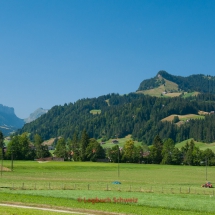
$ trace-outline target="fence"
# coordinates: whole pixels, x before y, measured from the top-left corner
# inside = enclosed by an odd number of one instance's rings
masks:
[[[187,194],[206,195],[210,195],[214,196],[215,192],[215,188],[189,187],[167,187],[161,186],[163,187],[153,186],[137,186],[118,184],[120,185],[115,185],[110,183],[104,184],[105,183],[100,184],[96,183],[53,183],[50,182],[46,183],[33,183],[35,184],[22,182],[23,183],[17,183],[0,185],[0,189],[22,190],[80,190],[87,191],[85,190],[100,191],[106,191],[127,192],[131,192],[152,193],[175,194]]]

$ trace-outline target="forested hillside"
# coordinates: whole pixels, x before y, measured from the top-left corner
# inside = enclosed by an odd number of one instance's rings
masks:
[[[205,119],[190,120],[179,126],[172,122],[162,122],[161,120],[166,117],[173,114],[183,115],[190,114],[198,114],[199,110],[206,112],[210,112],[215,110],[215,95],[211,94],[199,94],[198,96],[186,98],[178,97],[173,98],[161,97],[154,97],[148,96],[141,94],[132,93],[125,95],[111,94],[90,99],[81,99],[74,103],[66,104],[63,106],[55,106],[35,121],[27,124],[18,133],[30,132],[32,136],[37,133],[45,140],[53,137],[62,136],[65,138],[72,137],[75,132],[79,133],[79,138],[82,132],[85,128],[90,137],[107,139],[111,138],[122,137],[129,134],[132,134],[133,139],[145,142],[149,145],[153,142],[153,138],[158,134],[162,139],[171,138],[176,142],[178,142],[190,138],[200,141],[211,142],[215,141],[215,118],[214,114],[210,114],[206,115]],[[101,110],[96,114],[92,114],[91,110]]]

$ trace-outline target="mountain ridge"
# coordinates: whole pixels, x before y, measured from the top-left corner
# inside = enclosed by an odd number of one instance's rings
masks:
[[[196,91],[200,93],[215,93],[215,76],[206,75],[200,74],[196,74],[185,77],[172,75],[163,70],[160,70],[155,77],[149,79],[143,80],[140,84],[138,90],[137,88],[137,92],[142,91],[153,89],[160,87],[161,85],[165,85],[165,79],[174,83],[178,85],[178,90],[175,90],[175,92],[185,92]]]
[[[25,124],[26,123],[29,123],[35,120],[41,116],[42,115],[48,112],[48,109],[39,108],[34,111],[34,112],[29,115],[29,117],[24,119]]]

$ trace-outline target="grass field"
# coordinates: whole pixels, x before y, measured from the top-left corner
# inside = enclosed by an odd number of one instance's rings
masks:
[[[117,139],[119,142],[116,144],[118,145],[121,147],[123,147],[126,142],[126,141],[131,140],[132,140],[132,139],[131,135],[127,135],[126,137],[122,138],[117,138]],[[102,145],[103,148],[111,148],[115,145],[117,145],[113,143],[112,142],[113,139],[111,139],[107,141],[106,140],[105,144]],[[141,142],[134,141],[134,143],[136,146],[141,145]],[[101,142],[101,139],[99,139],[98,142]]]
[[[136,93],[142,93],[148,95],[159,97],[161,97],[161,95],[168,97],[173,97],[180,96],[181,94],[181,92],[178,92],[178,85],[175,83],[167,80],[167,79],[163,79],[165,80],[165,85],[160,85],[159,87],[147,90],[139,91]],[[168,92],[165,94],[163,94],[163,92]]]
[[[200,92],[195,92],[187,93],[185,92],[183,96],[185,98],[193,96],[197,96],[199,93]]]
[[[193,114],[179,115],[174,114],[172,115],[171,115],[161,120],[162,121],[168,121],[172,122],[175,116],[178,116],[180,121],[186,121],[190,119],[204,119],[205,117],[201,115]]]
[[[126,214],[215,214],[214,210],[215,202],[214,189],[208,189],[200,187],[205,181],[205,167],[155,165],[133,164],[119,164],[120,175],[118,179],[118,164],[109,163],[75,162],[52,162],[40,163],[33,161],[14,161],[14,172],[3,172],[0,181],[0,202],[8,202],[31,205],[44,205],[47,207],[71,208],[91,210],[106,211],[108,215],[111,212],[120,212]],[[90,202],[78,201],[78,199],[95,199],[96,197],[100,199],[110,198],[112,202],[106,203],[97,203],[93,204]],[[137,203],[114,203],[114,199],[129,199],[133,198],[138,199]],[[208,167],[207,172],[208,178],[213,184],[213,178],[215,178],[215,167]],[[10,161],[4,161],[4,166],[10,169]],[[117,185],[111,183],[117,179],[123,184]],[[9,212],[7,214],[14,214]]]
[[[206,150],[208,148],[212,150],[214,153],[215,151],[215,143],[207,143],[199,142],[194,140],[195,145],[198,147],[199,147],[200,150]],[[192,138],[187,140],[186,140],[176,144],[176,147],[180,149],[181,147],[185,146],[186,142],[190,142]]]
[[[101,114],[101,110],[94,110],[96,109],[90,111],[90,113],[94,115],[97,114]]]

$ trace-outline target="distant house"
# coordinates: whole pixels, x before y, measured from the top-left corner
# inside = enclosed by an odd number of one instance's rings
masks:
[[[100,142],[101,145],[105,144],[105,142]]]
[[[115,139],[111,141],[113,142],[111,143],[118,144],[119,142],[119,141]]]
[[[54,146],[48,146],[48,150],[54,150],[55,149]]]
[[[142,156],[144,157],[148,157],[150,154],[150,152],[148,150],[147,152],[143,152]]]

